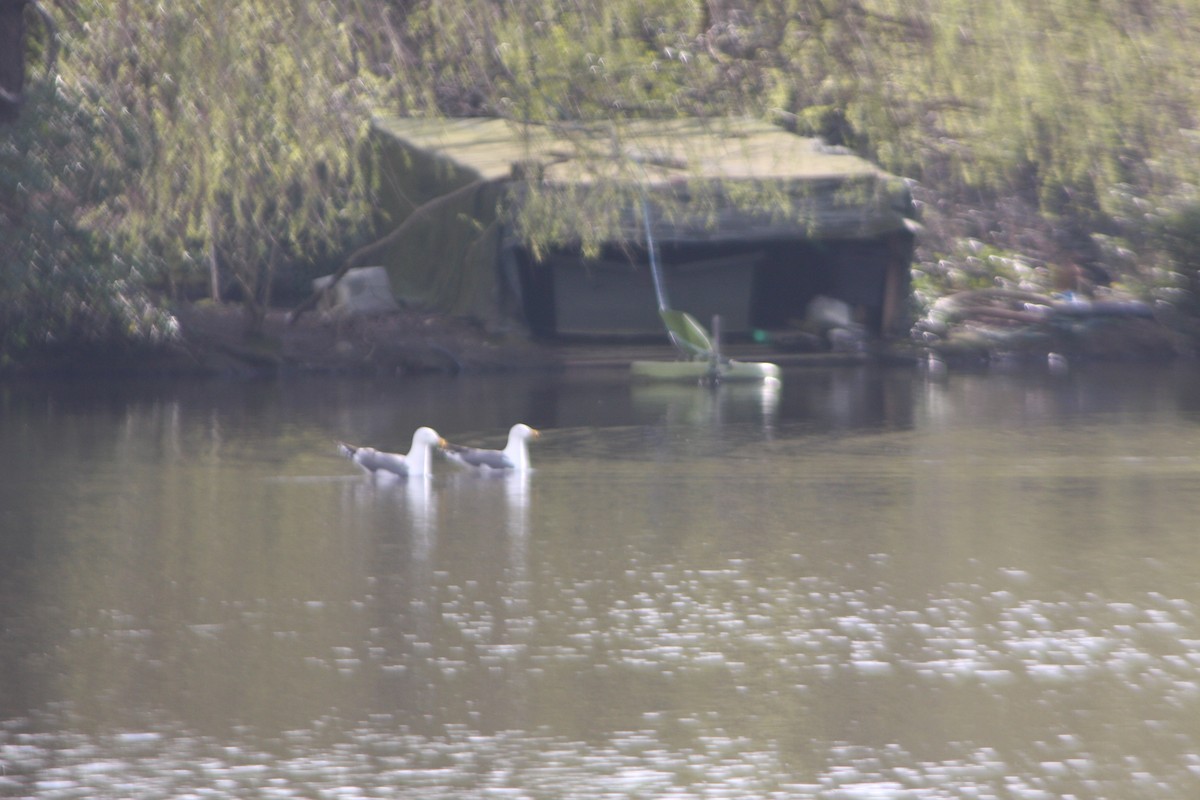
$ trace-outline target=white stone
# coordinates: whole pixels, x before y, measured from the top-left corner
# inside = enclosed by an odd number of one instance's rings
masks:
[[[321,310],[336,316],[348,316],[382,314],[397,311],[399,307],[392,292],[387,272],[381,265],[350,269],[321,299]],[[333,276],[328,274],[313,281],[313,290],[321,290],[332,282]]]

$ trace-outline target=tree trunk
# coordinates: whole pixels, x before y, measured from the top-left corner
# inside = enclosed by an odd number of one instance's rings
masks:
[[[219,261],[216,243],[216,230],[214,218],[210,209],[207,215],[207,222],[209,229],[210,242],[209,249],[209,269],[210,299],[215,303],[221,303],[221,295]]]
[[[17,120],[23,96],[25,76],[24,56],[25,52],[25,27],[23,10],[27,0],[0,0],[0,123],[11,123]]]

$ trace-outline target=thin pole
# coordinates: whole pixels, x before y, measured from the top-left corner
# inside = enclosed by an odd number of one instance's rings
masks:
[[[657,249],[652,234],[647,200],[643,191],[641,202],[641,207],[652,276],[659,310],[663,311],[671,308],[667,297],[665,285],[662,277],[657,255]]]

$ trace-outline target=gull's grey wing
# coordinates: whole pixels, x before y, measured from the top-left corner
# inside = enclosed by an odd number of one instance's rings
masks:
[[[475,467],[482,467],[494,469],[510,469],[515,466],[510,459],[501,451],[472,448],[459,445],[447,444],[444,451],[448,457],[465,465]]]
[[[403,455],[379,451],[372,448],[360,447],[353,451],[352,460],[364,469],[373,472],[381,470],[405,477],[408,473],[408,466]]]

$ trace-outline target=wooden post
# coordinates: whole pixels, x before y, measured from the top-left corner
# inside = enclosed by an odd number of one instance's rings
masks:
[[[896,260],[889,259],[885,266],[885,281],[883,303],[880,325],[882,337],[888,338],[896,334],[894,328],[899,315],[897,307],[900,282],[897,267]]]
[[[888,254],[885,266],[885,280],[883,304],[880,322],[880,333],[885,338],[905,335],[906,331],[903,326],[907,323],[909,282],[908,277],[913,255],[913,241],[911,235],[904,232],[891,234],[888,249]]]
[[[206,214],[210,237],[209,248],[209,264],[210,298],[215,303],[221,303],[219,261],[216,244],[217,238],[217,232],[213,215],[211,209]]]

